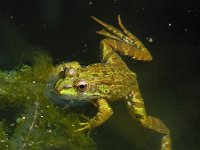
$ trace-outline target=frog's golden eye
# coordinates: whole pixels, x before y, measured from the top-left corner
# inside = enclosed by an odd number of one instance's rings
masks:
[[[80,92],[85,92],[87,90],[88,86],[86,81],[84,80],[78,80],[80,81],[76,82],[75,87],[76,85],[77,90]]]
[[[76,72],[75,69],[70,67],[70,68],[65,67],[63,70],[64,71],[61,71],[59,75],[61,79],[62,78],[65,78],[67,76],[74,76]]]

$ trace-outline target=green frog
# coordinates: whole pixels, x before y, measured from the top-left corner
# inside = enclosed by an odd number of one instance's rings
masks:
[[[125,28],[121,20],[119,15],[118,18],[118,23],[121,29],[119,30],[112,26],[92,16],[93,19],[105,28],[97,32],[97,33],[106,37],[100,42],[100,49],[102,52],[102,62],[93,64],[83,67],[76,61],[67,63],[63,63],[56,68],[59,73],[59,78],[55,85],[54,91],[58,95],[63,96],[67,99],[72,100],[87,101],[91,103],[98,108],[97,115],[85,122],[80,123],[81,127],[77,130],[78,132],[86,130],[90,130],[103,124],[107,119],[111,117],[113,113],[112,109],[108,103],[118,100],[124,100],[131,115],[135,119],[144,127],[162,134],[161,150],[171,150],[171,144],[170,131],[166,126],[160,119],[150,116],[146,112],[144,102],[140,92],[137,80],[136,74],[131,70],[127,66],[117,52],[130,57],[137,60],[146,61],[151,61],[152,57],[147,48],[130,32]]]

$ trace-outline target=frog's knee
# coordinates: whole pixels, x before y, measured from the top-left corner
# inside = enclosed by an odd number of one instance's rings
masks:
[[[109,116],[109,117],[113,115],[113,111],[112,108],[108,108],[107,111],[107,116]]]

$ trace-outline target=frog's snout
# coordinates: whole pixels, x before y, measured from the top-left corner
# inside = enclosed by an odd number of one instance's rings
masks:
[[[58,86],[57,87],[56,86],[54,90],[55,94],[60,94],[60,93],[62,89],[62,87]]]
[[[55,94],[60,94],[61,89],[57,88],[54,89]]]

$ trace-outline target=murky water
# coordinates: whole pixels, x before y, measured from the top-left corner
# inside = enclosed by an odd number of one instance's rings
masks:
[[[31,65],[36,52],[47,52],[53,59],[55,63],[66,61],[78,61],[84,65],[100,62],[99,41],[103,38],[94,32],[102,28],[90,18],[91,14],[103,20],[112,25],[117,26],[117,15],[120,14],[124,25],[146,45],[154,58],[152,62],[145,62],[135,61],[123,56],[122,57],[129,67],[137,73],[138,80],[148,114],[160,118],[169,128],[171,132],[173,146],[173,150],[196,150],[200,149],[200,125],[199,120],[200,112],[198,108],[199,100],[200,96],[198,90],[200,78],[197,63],[200,46],[197,39],[199,27],[199,9],[194,1],[154,1],[142,0],[138,1],[134,0],[86,0],[64,1],[60,0],[26,1],[3,0],[0,5],[0,69],[11,69],[23,63]],[[160,145],[160,135],[142,127],[139,123],[132,119],[128,112],[124,103],[120,101],[115,103],[111,104],[114,112],[113,116],[104,124],[100,127],[94,130],[90,135],[96,143],[97,149],[102,150],[133,150],[152,150],[159,149]],[[6,115],[0,115],[4,119]]]

